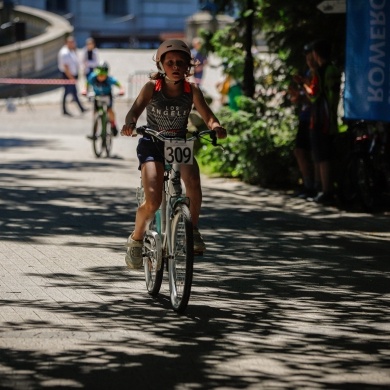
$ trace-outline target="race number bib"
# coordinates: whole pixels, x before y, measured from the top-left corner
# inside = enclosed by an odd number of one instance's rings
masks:
[[[164,144],[164,156],[167,163],[171,164],[175,163],[180,164],[193,164],[193,149],[194,141],[176,140],[166,140]]]

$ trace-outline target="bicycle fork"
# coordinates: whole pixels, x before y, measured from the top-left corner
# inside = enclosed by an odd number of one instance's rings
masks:
[[[166,183],[164,183],[164,190],[162,196],[162,200],[161,207],[159,211],[160,213],[161,225],[161,230],[162,246],[164,254],[163,253],[164,258],[169,259],[172,254],[171,242],[167,239],[171,237],[170,211],[170,207],[167,206],[167,202]]]

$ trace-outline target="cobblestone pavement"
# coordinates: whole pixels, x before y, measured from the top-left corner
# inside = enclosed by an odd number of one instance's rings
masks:
[[[196,261],[192,296],[186,313],[180,317],[170,309],[166,275],[159,298],[153,299],[146,293],[142,272],[127,271],[124,261],[124,244],[133,223],[136,206],[135,191],[139,178],[135,153],[136,139],[118,138],[114,140],[114,156],[109,159],[94,159],[90,142],[85,137],[90,131],[91,113],[68,118],[60,116],[60,106],[33,100],[33,110],[21,104],[14,113],[0,111],[0,213],[0,389],[84,388],[95,389],[388,389],[390,385],[390,349],[389,216],[385,213],[372,215],[319,206],[275,192],[229,180],[203,178],[204,198],[201,229],[209,247],[207,253]],[[124,118],[128,103],[117,101],[118,118]]]

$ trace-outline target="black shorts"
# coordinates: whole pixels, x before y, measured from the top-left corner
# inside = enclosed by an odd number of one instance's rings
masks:
[[[297,133],[296,135],[295,146],[298,149],[310,150],[311,148],[310,135],[310,122],[308,121],[299,121]]]
[[[139,161],[139,165],[138,169],[141,169],[141,165],[146,162],[151,161],[155,161],[160,162],[164,164],[164,143],[158,140],[154,141],[147,137],[143,137],[139,139],[138,145],[136,150],[137,152],[137,156]]]
[[[330,135],[320,130],[310,130],[310,136],[311,144],[313,159],[316,162],[328,161],[332,159],[333,155],[332,151],[333,143],[333,136]]]
[[[107,108],[112,108],[113,106],[113,99],[112,94],[108,95],[103,95],[105,96],[109,96],[109,104],[108,102]],[[98,109],[97,102],[98,101],[94,100],[94,103],[95,111],[99,110]]]

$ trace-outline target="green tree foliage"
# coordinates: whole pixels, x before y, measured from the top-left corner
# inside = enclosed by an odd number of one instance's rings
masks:
[[[294,175],[290,168],[294,165],[291,151],[293,138],[292,129],[296,127],[296,115],[286,114],[286,109],[276,103],[271,105],[265,104],[265,101],[254,100],[243,96],[240,101],[241,110],[234,112],[224,106],[217,115],[229,132],[228,140],[221,142],[224,150],[220,148],[215,148],[208,143],[204,143],[197,154],[203,168],[209,174],[217,173],[222,176],[238,178],[252,184],[259,184],[265,187],[274,188],[287,187],[291,185],[291,179]]]
[[[243,85],[249,76],[244,73],[248,71],[247,34],[248,16],[253,16],[252,34],[253,42],[252,51],[254,92],[239,99],[239,112],[233,112],[225,107],[217,114],[229,132],[228,138],[223,144],[226,151],[203,144],[198,153],[200,162],[210,174],[214,172],[225,176],[236,177],[247,182],[268,187],[287,187],[297,178],[297,169],[292,151],[294,144],[297,122],[295,108],[290,105],[286,90],[293,74],[306,68],[302,49],[304,45],[317,39],[327,39],[332,43],[336,62],[342,67],[344,60],[345,30],[345,14],[332,14],[326,15],[318,10],[317,5],[323,0],[253,0],[237,1],[213,0],[214,12],[237,10],[237,17],[232,25],[213,34],[204,32],[208,50],[218,55],[226,66],[225,70]],[[262,36],[268,45],[268,54],[260,53],[256,44]]]
[[[235,31],[233,39],[237,43],[241,43],[245,48],[246,30],[248,18],[253,12],[253,35],[254,39],[259,34],[264,34],[270,52],[277,54],[285,63],[287,67],[302,68],[302,49],[304,45],[318,39],[327,39],[333,45],[333,57],[337,64],[342,67],[344,63],[346,22],[345,21],[345,14],[325,14],[316,8],[323,0],[242,0],[213,0],[215,12],[232,12],[232,9],[236,9],[238,15],[234,24],[229,28]],[[256,38],[253,44],[256,48]]]
[[[344,63],[346,22],[345,21],[345,14],[325,14],[316,8],[323,0],[311,0],[307,1],[295,0],[259,0],[256,19],[262,26],[270,51],[278,54],[281,59],[285,62],[287,67],[302,68],[302,49],[305,44],[318,39],[325,39],[332,43],[333,50],[333,59],[342,67]]]

